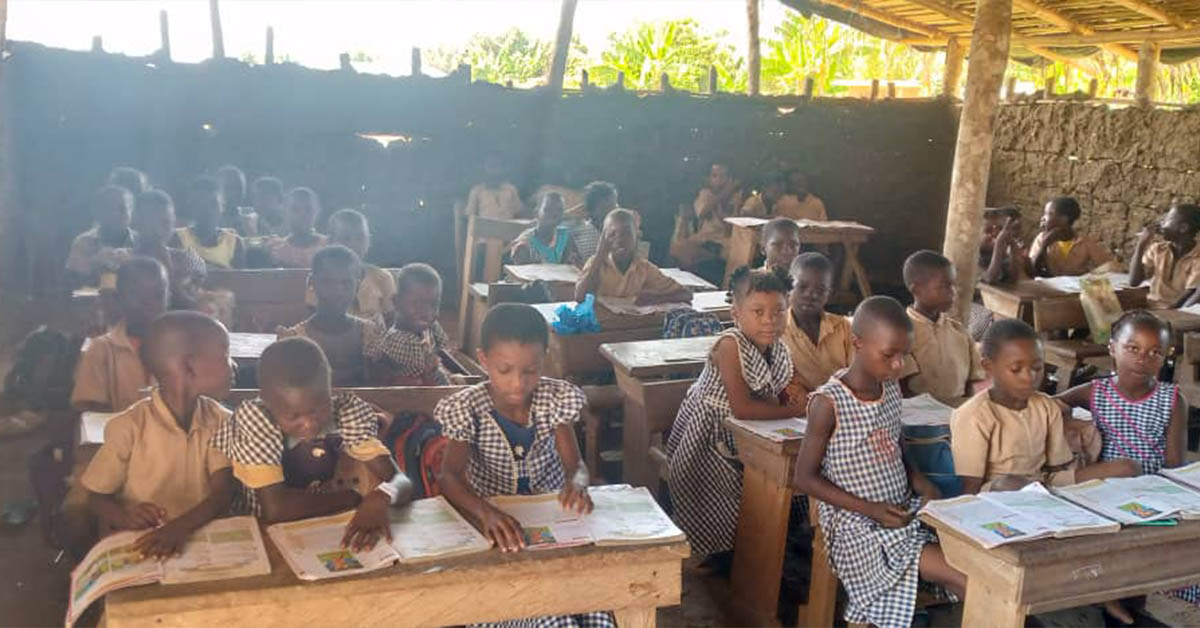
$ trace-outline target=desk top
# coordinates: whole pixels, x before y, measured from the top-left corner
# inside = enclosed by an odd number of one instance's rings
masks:
[[[541,280],[547,282],[575,284],[578,280],[580,275],[579,269],[569,264],[511,264],[503,266],[506,274],[516,281],[526,283]]]
[[[819,221],[807,219],[795,220],[802,233],[822,233],[852,235],[870,235],[875,232],[875,228],[853,221]],[[771,218],[749,217],[728,217],[723,220],[736,228],[744,228],[757,229],[771,220]]]
[[[246,359],[257,360],[265,349],[277,339],[276,334],[259,333],[229,332],[230,344],[230,356],[234,359]]]
[[[1152,313],[1160,318],[1170,323],[1175,333],[1200,331],[1200,314],[1190,311],[1179,309],[1166,309],[1162,310],[1153,310]]]
[[[678,268],[660,268],[663,274],[679,283],[685,288],[693,292],[714,291],[719,290],[717,286],[698,276],[691,272]]]
[[[667,373],[690,372],[698,372],[702,369],[713,346],[717,339],[716,335],[690,338],[663,339],[613,343],[607,343],[600,346],[600,352],[613,363],[616,368],[634,378],[645,377]]]
[[[1023,279],[1014,283],[1008,284],[992,284],[978,283],[978,290],[984,292],[1018,298],[1023,301],[1030,301],[1034,299],[1077,295],[1080,293],[1061,290],[1046,282],[1030,279]],[[1140,291],[1148,291],[1148,287],[1113,286],[1117,294],[1126,293],[1136,293]]]
[[[643,316],[618,315],[607,311],[604,307],[597,304],[597,314],[602,328],[607,329],[606,323],[618,329],[623,328],[651,327],[661,323],[663,319],[663,314],[654,314]],[[691,307],[697,311],[711,312],[720,316],[729,312],[731,307],[727,300],[728,295],[726,291],[717,290],[693,293]],[[563,301],[550,303],[534,304],[533,307],[539,311],[549,324],[558,321],[556,311],[561,305],[577,306],[577,301]]]

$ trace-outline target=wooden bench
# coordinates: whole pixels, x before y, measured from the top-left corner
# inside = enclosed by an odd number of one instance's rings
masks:
[[[473,317],[472,308],[479,308],[477,301],[473,303],[471,297],[471,286],[476,281],[474,274],[478,248],[484,249],[482,279],[486,284],[500,280],[502,269],[502,260],[506,247],[531,225],[533,221],[488,218],[479,216],[471,216],[466,219],[465,243],[459,280],[459,309],[458,326],[460,338],[460,347],[466,349],[472,341],[470,337],[468,323]],[[482,305],[486,311],[486,299]]]
[[[512,281],[524,284],[540,280],[545,283],[553,299],[563,301],[573,300],[575,287],[580,275],[580,269],[568,264],[529,264],[511,265],[504,266],[506,276]],[[661,268],[663,273],[691,292],[716,291],[718,287],[691,272],[678,268]]]

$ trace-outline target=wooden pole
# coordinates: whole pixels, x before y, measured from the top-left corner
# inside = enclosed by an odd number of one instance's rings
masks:
[[[948,41],[946,52],[943,82],[942,85],[942,95],[952,98],[957,96],[959,79],[961,75],[961,71],[963,59],[963,50],[961,45],[958,40],[953,38]]]
[[[958,292],[954,311],[961,322],[966,320],[974,293],[980,243],[982,238],[983,216],[991,164],[995,124],[1001,88],[1008,59],[1011,32],[1013,0],[978,0],[973,28],[965,91],[955,151],[943,252],[956,267]]]
[[[667,73],[663,72],[660,76],[660,91],[664,93],[671,91],[671,86],[669,77]]]
[[[896,84],[892,81],[887,82],[887,99],[896,99]]]
[[[748,25],[748,50],[747,59],[748,81],[748,94],[757,96],[760,92],[761,66],[759,28],[760,24],[759,11],[759,0],[746,0],[746,5]]]
[[[870,100],[874,101],[878,99],[879,89],[879,79],[872,79],[870,89]]]
[[[160,38],[160,52],[165,61],[170,61],[171,57],[171,47],[169,31],[169,18],[166,10],[161,10],[159,14]]]
[[[1135,87],[1135,100],[1140,107],[1148,107],[1154,99],[1156,86],[1156,77],[1161,51],[1161,45],[1153,42],[1144,41],[1139,48],[1136,80]]]
[[[7,5],[7,0],[0,0],[0,51],[4,50],[6,46],[6,41]]]
[[[617,75],[616,84],[615,84],[618,89],[624,89],[625,79],[625,75],[623,71],[619,71]]]
[[[1089,82],[1088,91],[1088,95],[1089,99],[1096,99],[1098,92],[1098,79],[1092,78]]]
[[[266,30],[266,38],[264,59],[264,63],[269,65],[275,63],[274,48],[274,32],[273,27],[268,26]]]
[[[573,21],[578,0],[561,0],[560,17],[547,85],[553,93],[561,93],[573,29]]]
[[[811,76],[809,76],[804,79],[804,86],[803,93],[804,97],[810,100],[813,98],[815,86],[815,79]]]
[[[344,52],[339,54],[339,66],[342,71],[349,72],[353,72],[354,69],[351,63],[351,58],[349,53]]]
[[[471,64],[460,63],[457,69],[457,72],[463,80],[465,84],[470,85],[472,81],[471,70]]]
[[[411,52],[411,76],[420,76],[422,73],[422,58],[421,49],[418,47],[412,47]]]
[[[225,55],[223,36],[219,7],[219,0],[209,0],[211,29],[213,51],[212,56],[217,59],[223,59]]]
[[[1008,78],[1005,95],[1006,100],[1010,102],[1015,101],[1017,97],[1016,88],[1016,76],[1012,76]]]
[[[582,69],[580,75],[580,87],[581,91],[588,89],[590,84],[589,75],[588,71],[586,69]]]
[[[91,47],[91,51],[95,53],[99,53],[103,52],[103,47],[102,36],[98,35],[94,35],[92,39]]]
[[[715,66],[710,66],[708,76],[708,94],[716,94],[718,91],[718,73]]]

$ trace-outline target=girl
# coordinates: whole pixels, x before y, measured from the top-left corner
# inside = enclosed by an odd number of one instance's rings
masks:
[[[1063,275],[1083,275],[1112,260],[1111,253],[1096,240],[1076,232],[1074,226],[1081,214],[1079,203],[1073,197],[1057,197],[1046,203],[1040,225],[1041,229],[1030,246],[1029,259],[1036,276],[1049,277]]]
[[[1130,263],[1130,285],[1139,285],[1146,278],[1150,278],[1150,291],[1147,299],[1153,308],[1173,308],[1189,306],[1200,301],[1200,290],[1195,289],[1200,283],[1200,246],[1196,237],[1200,232],[1200,207],[1190,204],[1177,204],[1172,207],[1159,223],[1148,225],[1139,233]]]
[[[583,262],[571,238],[571,230],[563,224],[564,204],[562,196],[556,192],[550,192],[543,196],[538,212],[536,225],[522,233],[513,244],[511,255],[514,264],[566,264],[580,266]]]
[[[244,245],[242,239],[235,230],[220,227],[224,201],[219,183],[211,178],[203,177],[193,182],[187,194],[187,208],[193,223],[191,227],[176,229],[176,239],[180,247],[195,251],[210,267],[222,269],[241,268],[244,264]]]
[[[316,193],[309,188],[299,187],[289,192],[288,219],[290,234],[286,237],[273,238],[266,241],[265,245],[273,262],[279,267],[290,268],[311,268],[315,254],[328,244],[326,236],[315,231],[315,223],[320,210],[320,204]]]
[[[717,569],[725,567],[732,551],[741,495],[742,475],[733,438],[722,423],[727,416],[745,420],[781,419],[797,415],[796,410],[780,403],[779,396],[792,377],[792,361],[781,339],[788,309],[787,295],[792,283],[786,275],[742,267],[731,276],[732,314],[737,327],[722,334],[712,350],[703,372],[687,392],[668,439],[669,471],[668,481],[677,520],[697,553],[710,556]]]
[[[961,598],[965,594],[966,577],[948,565],[932,533],[913,517],[921,502],[913,495],[936,500],[940,493],[925,476],[903,460],[900,445],[901,392],[897,379],[912,340],[912,323],[901,304],[888,296],[876,296],[863,301],[855,312],[852,329],[855,352],[849,368],[840,370],[811,396],[808,408],[808,425],[795,468],[794,488],[819,500],[819,516],[830,560],[849,596],[844,616],[848,623],[871,624],[881,628],[911,626],[919,576],[947,587]]]
[[[173,309],[195,309],[199,299],[199,288],[203,285],[207,272],[205,262],[193,250],[168,247],[167,243],[172,235],[175,218],[174,207],[171,197],[161,190],[154,189],[144,193],[138,197],[132,223],[136,233],[133,254],[156,258],[167,270],[171,292],[171,304]]]

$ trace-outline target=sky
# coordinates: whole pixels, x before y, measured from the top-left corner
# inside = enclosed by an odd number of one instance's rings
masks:
[[[340,52],[365,52],[376,60],[373,64],[360,70],[404,75],[410,72],[411,48],[458,47],[476,33],[497,34],[516,25],[537,38],[554,40],[560,8],[558,0],[221,0],[220,7],[226,56],[240,58],[247,52],[263,59],[266,27],[273,27],[276,60],[285,56],[310,68],[337,68]],[[101,35],[105,51],[135,55],[149,54],[159,47],[158,11],[168,11],[173,60],[193,63],[211,56],[212,49],[207,0],[9,0],[7,34],[11,40],[32,41],[59,48],[89,50],[93,36]],[[579,0],[573,30],[593,54],[605,47],[609,33],[623,31],[633,22],[692,17],[709,31],[726,30],[729,42],[745,55],[747,26],[744,0]],[[767,37],[789,10],[776,0],[761,0],[760,33]]]

